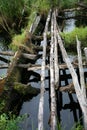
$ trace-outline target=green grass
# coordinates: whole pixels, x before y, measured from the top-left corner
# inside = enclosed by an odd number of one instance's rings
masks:
[[[86,46],[87,46],[87,27],[83,27],[85,28],[81,27],[79,28],[75,28],[72,32],[66,33],[61,33],[62,38],[63,38],[65,43],[65,47],[70,49],[70,50],[75,51],[71,49],[73,49],[77,48],[76,47],[76,36],[77,34],[78,38],[81,42],[81,44],[82,48]]]

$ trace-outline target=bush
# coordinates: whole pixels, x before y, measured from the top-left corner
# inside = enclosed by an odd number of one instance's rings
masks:
[[[0,130],[19,130],[19,128],[20,128],[18,124],[22,121],[28,116],[26,115],[16,117],[15,115],[9,114],[9,118],[4,112],[0,117]]]

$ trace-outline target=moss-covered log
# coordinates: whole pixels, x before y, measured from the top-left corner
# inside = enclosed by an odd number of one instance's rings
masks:
[[[27,64],[31,61],[28,59],[24,58],[22,54],[25,53],[35,54],[36,53],[34,49],[34,46],[31,41],[31,37],[27,38],[25,42],[24,47],[27,48],[27,52],[23,47],[19,47],[18,51],[16,52],[8,69],[7,75],[5,79],[4,79],[0,82],[2,86],[0,87],[3,88],[0,98],[1,105],[2,103],[3,105],[3,106],[0,111],[1,113],[3,112],[7,112],[12,111],[14,113],[18,112],[18,109],[21,103],[23,102],[25,96],[26,98],[27,94],[29,99],[30,98],[38,94],[39,93],[39,89],[35,88],[34,89],[31,85],[23,84],[23,77],[25,80],[25,73],[26,75],[26,79],[30,80],[29,79],[31,73],[29,73],[28,74],[27,69],[17,67],[17,64]],[[36,29],[36,26],[35,27]]]

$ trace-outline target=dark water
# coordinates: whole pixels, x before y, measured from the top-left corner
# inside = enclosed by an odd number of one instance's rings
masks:
[[[8,47],[6,46],[4,46],[3,42],[4,44],[4,38],[2,37],[0,37],[0,51],[7,51],[8,49]],[[0,78],[2,78],[6,76],[7,70],[8,69],[0,69]],[[10,57],[8,56],[4,56],[0,55],[2,57],[7,58],[5,59],[10,59]],[[0,64],[4,64],[6,63],[0,60]]]

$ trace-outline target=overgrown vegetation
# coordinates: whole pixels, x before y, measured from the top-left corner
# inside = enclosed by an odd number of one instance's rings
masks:
[[[65,43],[65,47],[69,49],[70,51],[73,50],[71,51],[75,50],[76,46],[76,36],[77,34],[78,38],[81,42],[81,46],[83,47],[87,46],[87,27],[82,28],[84,27],[79,27],[81,28],[76,28],[71,32],[65,33],[61,33],[62,38],[63,38]]]
[[[25,114],[26,115],[16,117],[16,116],[11,114],[10,112],[9,115],[8,115],[4,113],[1,115],[0,116],[0,130],[19,130],[20,128],[19,123],[22,122],[26,117],[27,119],[27,115]]]

